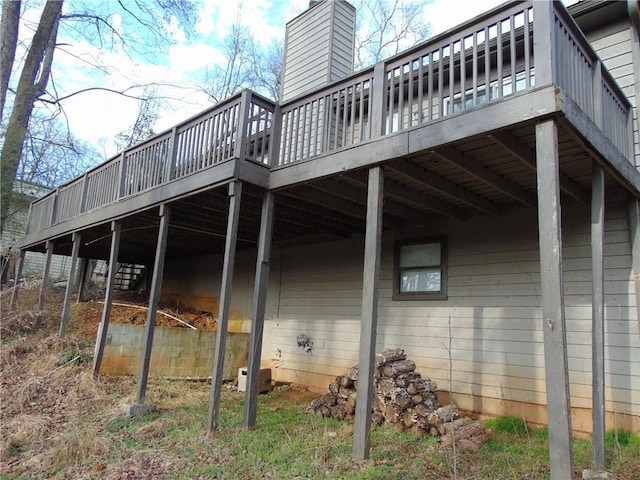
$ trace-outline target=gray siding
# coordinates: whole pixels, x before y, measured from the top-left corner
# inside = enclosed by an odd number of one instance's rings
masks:
[[[479,221],[459,226],[444,226],[431,233],[446,233],[449,239],[449,297],[447,301],[405,302],[392,300],[392,238],[386,238],[383,249],[377,349],[403,346],[422,373],[435,379],[443,389],[466,395],[544,405],[546,401],[542,333],[540,329],[540,272],[535,215],[530,215],[525,223],[523,215],[511,223]],[[286,250],[282,266],[278,313],[271,323],[272,351],[279,366],[273,370],[275,379],[301,380],[321,386],[358,361],[362,278],[362,241],[346,241]],[[633,289],[628,225],[625,208],[607,212],[605,256],[607,410],[620,413],[640,416],[640,406],[634,399],[640,395],[640,336],[635,318],[635,295]],[[563,226],[564,236],[566,308],[572,405],[577,408],[591,408],[591,288],[589,214],[585,210],[569,214]],[[312,353],[306,353],[297,346],[296,336],[305,333],[314,343]],[[473,242],[469,242],[469,232],[473,232]],[[449,382],[449,366],[453,377]]]

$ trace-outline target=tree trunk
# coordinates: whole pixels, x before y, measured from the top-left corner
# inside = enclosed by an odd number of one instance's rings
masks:
[[[18,38],[19,22],[21,7],[21,0],[14,1],[4,1],[2,7],[2,16],[0,28],[0,124],[4,116],[4,109],[12,67],[14,62]]]
[[[53,55],[63,0],[48,0],[45,5],[36,31],[33,37],[20,77],[17,88],[12,111],[5,134],[5,140],[0,157],[0,174],[1,178],[0,189],[0,222],[3,226],[8,216],[13,186],[35,100],[43,94],[50,76]]]

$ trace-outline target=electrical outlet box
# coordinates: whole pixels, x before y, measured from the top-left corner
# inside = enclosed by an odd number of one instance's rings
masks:
[[[260,370],[258,382],[258,389],[259,393],[265,393],[271,391],[271,381],[272,381],[270,368],[264,368]],[[240,367],[238,373],[238,392],[242,392],[246,391],[247,380],[248,376],[247,367]]]

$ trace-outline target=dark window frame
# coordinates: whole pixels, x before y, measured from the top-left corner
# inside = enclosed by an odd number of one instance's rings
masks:
[[[433,236],[408,239],[400,239],[395,241],[394,246],[393,287],[393,291],[392,300],[447,300],[448,296],[447,292],[448,276],[448,248],[446,236]],[[434,292],[421,291],[419,292],[401,292],[400,289],[400,262],[401,248],[405,246],[412,245],[428,244],[431,243],[440,243],[440,265],[426,265],[422,268],[440,268],[441,274],[441,278],[440,291]]]

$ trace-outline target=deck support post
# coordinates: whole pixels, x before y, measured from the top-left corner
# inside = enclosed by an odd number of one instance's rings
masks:
[[[604,274],[603,259],[605,198],[604,169],[594,162],[593,168],[591,214],[591,242],[592,264],[592,417],[593,421],[592,432],[593,449],[594,453],[593,466],[596,471],[603,471],[605,467],[605,393],[604,362]]]
[[[229,209],[221,285],[220,300],[213,366],[210,400],[207,427],[209,432],[217,431],[222,387],[224,362],[232,286],[239,219],[242,189],[242,184],[239,180],[229,184]]]
[[[383,202],[383,189],[384,181],[382,167],[377,166],[369,169],[366,220],[366,230],[364,256],[362,307],[360,342],[358,400],[356,404],[353,454],[356,459],[368,459],[370,454],[370,435],[373,394],[374,367],[377,330],[378,290],[380,267]]]
[[[70,313],[71,299],[73,293],[76,274],[76,269],[78,260],[78,256],[81,242],[81,234],[75,231],[72,236],[72,252],[69,272],[65,294],[61,322],[59,332],[59,337],[63,338],[66,332]]]
[[[42,280],[42,284],[40,289],[38,307],[38,312],[42,312],[45,306],[46,290],[48,283],[49,274],[50,268],[54,245],[52,240],[48,240],[46,243],[46,255],[45,264],[43,270]]]
[[[540,264],[542,293],[542,323],[544,346],[545,369],[551,476],[553,480],[573,478],[573,451],[565,318],[563,283],[561,214],[559,188],[559,164],[557,128],[554,118],[536,124],[536,144]]]
[[[89,258],[81,258],[79,270],[78,289],[77,294],[77,298],[76,303],[81,303],[83,299],[86,288],[86,284],[88,280],[88,274],[89,267],[92,262]]]
[[[262,346],[267,293],[270,269],[271,246],[274,218],[275,194],[267,190],[264,194],[262,206],[261,223],[260,228],[253,297],[253,320],[250,338],[247,385],[245,393],[244,420],[245,427],[254,427],[256,423]]]
[[[16,309],[18,296],[19,292],[19,284],[22,274],[24,266],[26,251],[24,250],[20,250],[20,253],[17,270],[10,303],[10,310],[13,311]]]
[[[98,331],[96,347],[95,348],[93,366],[93,374],[96,378],[99,373],[104,353],[106,342],[114,291],[116,274],[119,251],[121,232],[121,223],[114,220],[111,224],[111,242],[106,289],[102,316]]]
[[[167,204],[162,204],[159,211],[160,221],[154,266],[152,284],[146,321],[144,350],[138,380],[136,402],[137,406],[143,406],[145,403],[147,384],[153,341],[156,315],[162,282],[170,216],[170,208]]]

